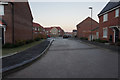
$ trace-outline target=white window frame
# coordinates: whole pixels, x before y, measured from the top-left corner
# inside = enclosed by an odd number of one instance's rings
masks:
[[[105,28],[103,28],[103,38],[107,38],[108,37],[107,34],[108,36],[108,31],[107,27]],[[106,28],[107,33],[106,31],[106,35],[104,31]]]
[[[103,22],[109,21],[108,20],[108,14],[104,14],[103,17]]]
[[[38,31],[40,31],[40,28],[38,28]]]
[[[4,5],[1,5],[0,3],[0,15],[3,16],[4,14]]]
[[[115,17],[119,17],[119,9],[116,9],[115,12]]]
[[[35,31],[37,31],[37,27],[35,27]]]
[[[99,39],[99,32],[96,32],[97,39]]]

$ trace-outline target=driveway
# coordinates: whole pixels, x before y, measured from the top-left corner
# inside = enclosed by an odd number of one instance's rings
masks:
[[[8,78],[117,78],[118,76],[118,53],[111,51],[107,49],[105,49],[91,45],[89,45],[78,40],[66,39],[58,38],[57,37],[51,46],[49,50],[46,54],[46,55],[41,58],[37,61],[31,65],[21,70],[11,74],[6,77]]]

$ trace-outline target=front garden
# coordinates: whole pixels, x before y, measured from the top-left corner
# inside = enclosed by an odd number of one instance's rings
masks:
[[[45,40],[46,39],[36,38],[33,40],[20,40],[15,42],[17,43],[13,44],[7,43],[6,44],[2,46],[2,56],[13,54],[19,52],[23,51],[36,45],[41,43],[41,42]]]
[[[120,40],[119,40],[115,43],[113,43],[110,39],[109,41],[105,40],[98,39],[94,39],[94,40],[91,41],[94,42],[103,43],[107,44],[108,42],[109,45],[113,45],[120,46]],[[88,40],[88,38],[84,37],[79,38],[82,40]]]

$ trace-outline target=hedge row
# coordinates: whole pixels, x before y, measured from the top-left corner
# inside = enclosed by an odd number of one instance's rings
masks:
[[[42,39],[40,38],[36,38],[33,40],[20,40],[16,41],[16,43],[15,44],[7,43],[1,47],[5,48],[13,48],[21,46],[27,44],[31,43],[35,41],[40,41]]]

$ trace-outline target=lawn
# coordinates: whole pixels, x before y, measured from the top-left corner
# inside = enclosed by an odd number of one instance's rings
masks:
[[[39,40],[41,41],[36,41],[29,44],[26,44],[22,46],[14,48],[8,48],[10,49],[3,48],[2,51],[2,56],[4,56],[14,54],[18,52],[24,51],[25,50],[36,45],[41,43],[41,42],[45,40]]]

